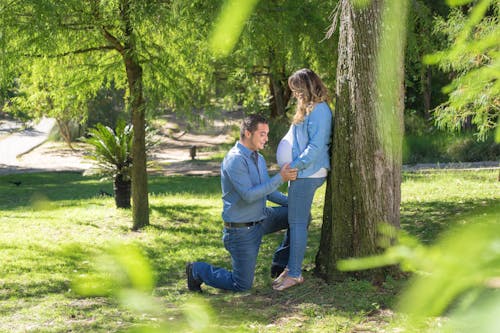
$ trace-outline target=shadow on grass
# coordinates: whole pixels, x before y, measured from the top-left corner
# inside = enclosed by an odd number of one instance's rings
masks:
[[[112,185],[108,182],[99,182],[98,179],[90,177],[83,177],[81,173],[71,172],[51,172],[49,173],[38,173],[20,174],[0,176],[0,209],[4,210],[15,209],[22,207],[30,207],[37,198],[41,198],[48,202],[52,202],[68,200],[81,200],[95,198],[101,196],[101,190],[112,194]]]
[[[412,235],[417,237],[422,243],[432,243],[442,232],[455,225],[461,221],[461,216],[473,214],[476,210],[479,214],[484,207],[500,206],[500,201],[493,199],[480,199],[476,200],[463,200],[459,202],[432,201],[430,202],[410,202],[403,205],[401,211],[401,227]]]
[[[100,181],[95,177],[84,177],[80,172],[48,172],[42,173],[13,174],[0,176],[0,210],[11,210],[24,207],[31,207],[37,199],[42,199],[47,202],[78,200],[83,200],[102,197],[102,191],[112,194],[113,189],[110,181]],[[180,176],[168,177],[159,177],[151,176],[149,180],[149,192],[160,195],[178,194],[209,195],[220,192],[220,177],[184,177]],[[45,209],[51,209],[50,205]]]

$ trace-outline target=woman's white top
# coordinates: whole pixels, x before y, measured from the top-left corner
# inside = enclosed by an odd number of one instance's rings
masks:
[[[278,164],[280,168],[287,163],[291,163],[293,161],[292,150],[294,138],[293,131],[293,125],[291,125],[288,132],[287,132],[278,145],[276,153],[276,159]],[[327,176],[327,168],[321,168],[315,173],[306,178],[321,178]]]
[[[278,145],[276,153],[276,158],[277,162],[280,167],[281,168],[284,164],[289,163],[291,163],[293,159],[292,155],[293,139],[293,126],[294,125],[290,126],[289,130],[281,140],[279,144]]]

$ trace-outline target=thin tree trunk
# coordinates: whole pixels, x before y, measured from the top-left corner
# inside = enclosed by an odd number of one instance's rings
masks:
[[[391,146],[394,152],[387,152],[383,145],[383,135],[394,136],[389,124],[382,128],[377,126],[377,115],[390,110],[379,110],[377,87],[377,51],[379,46],[383,0],[374,0],[365,8],[355,9],[349,0],[341,0],[337,74],[336,105],[332,143],[332,170],[329,176],[325,199],[322,234],[319,252],[316,257],[316,272],[328,281],[340,280],[353,275],[379,281],[386,272],[382,270],[373,270],[350,273],[341,272],[337,268],[338,261],[343,259],[368,256],[380,253],[382,249],[379,243],[379,228],[383,221],[399,229],[399,220],[401,168],[401,137],[395,139]],[[395,108],[398,128],[395,132],[402,131],[403,97],[402,77],[398,86],[400,90],[398,104]],[[395,66],[403,66],[402,61]]]
[[[431,111],[432,90],[431,81],[431,70],[427,65],[423,70],[423,74],[421,78],[421,80],[423,83],[423,98],[424,112],[425,118],[426,120],[430,120],[432,116]]]
[[[142,84],[142,67],[130,59],[126,59],[127,76],[129,81],[130,101],[131,110],[134,133],[132,148],[132,171],[133,229],[137,230],[149,224],[149,210],[148,197],[147,176],[146,159],[145,136],[145,111]]]
[[[284,90],[283,84],[279,78],[276,78],[276,74],[270,73],[269,78],[269,83],[271,95],[270,106],[270,119],[276,119],[280,117],[285,114],[286,105],[288,101],[285,102]]]
[[[134,133],[132,149],[132,192],[133,230],[139,229],[149,224],[149,213],[148,192],[146,159],[145,136],[145,102],[143,96],[143,72],[136,55],[136,47],[132,25],[130,19],[130,11],[129,0],[122,0],[121,16],[125,24],[125,38],[124,49],[122,53],[127,74],[129,93],[129,103],[131,111]]]
[[[56,118],[56,121],[58,125],[60,133],[66,143],[71,150],[75,150],[72,146],[71,137],[71,132],[69,122],[61,119]]]
[[[286,107],[288,103],[291,96],[291,93],[287,83],[287,79],[286,73],[284,67],[280,70],[272,70],[276,68],[275,59],[275,54],[274,50],[270,50],[269,53],[269,88],[271,96],[270,103],[270,119],[276,119],[280,118],[284,116],[286,112]]]

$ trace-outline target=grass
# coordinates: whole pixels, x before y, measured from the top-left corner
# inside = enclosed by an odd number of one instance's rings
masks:
[[[281,332],[334,332],[389,331],[399,328],[404,319],[395,309],[397,296],[405,284],[404,280],[389,280],[379,289],[364,281],[349,281],[328,285],[312,275],[314,259],[319,243],[322,204],[324,197],[324,187],[316,195],[305,263],[306,283],[285,293],[272,291],[269,275],[270,258],[282,235],[271,235],[265,238],[258,260],[254,288],[248,292],[237,294],[206,287],[201,299],[185,290],[184,262],[202,259],[229,269],[230,261],[221,241],[220,198],[220,179],[216,177],[150,177],[151,226],[139,232],[130,232],[131,220],[129,211],[115,209],[113,198],[100,196],[100,191],[112,192],[112,185],[74,173],[38,173],[0,176],[0,332],[114,332],[147,325],[167,327],[167,331],[196,331],[196,322],[203,322],[205,314],[211,324],[200,331]],[[402,189],[401,223],[403,228],[426,243],[433,243],[440,234],[452,225],[461,223],[462,216],[500,202],[499,184],[496,180],[498,171],[449,172],[404,174]],[[155,278],[155,286],[148,299],[155,305],[155,312],[137,311],[123,305],[117,297],[82,297],[75,292],[72,281],[93,272],[101,255],[117,245],[125,251],[136,244],[148,259]],[[17,187],[12,181],[21,181]]]

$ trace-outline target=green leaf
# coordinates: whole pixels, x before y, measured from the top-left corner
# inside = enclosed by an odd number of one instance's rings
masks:
[[[227,56],[233,49],[240,35],[246,20],[248,19],[259,0],[227,0],[218,19],[211,36],[209,44],[212,51],[215,55],[222,56]]]
[[[471,2],[475,0],[446,0],[446,3],[450,6],[459,6],[471,3]]]

